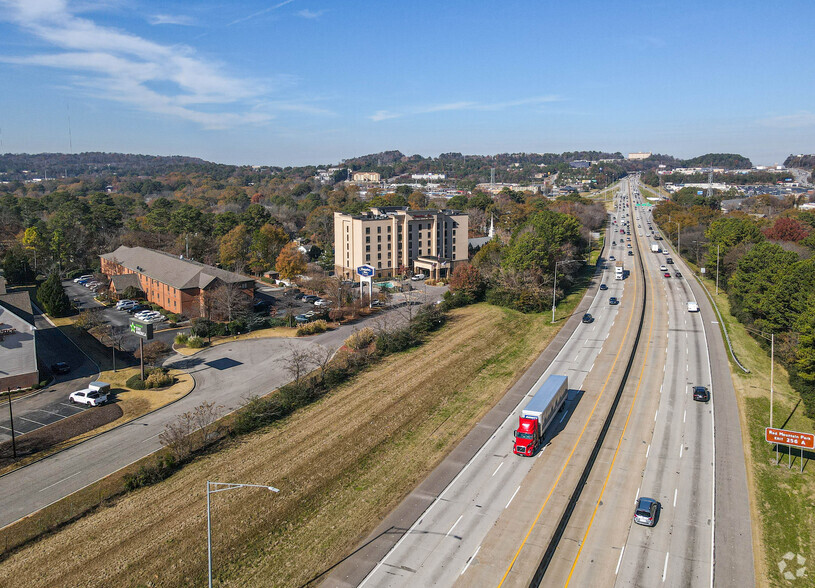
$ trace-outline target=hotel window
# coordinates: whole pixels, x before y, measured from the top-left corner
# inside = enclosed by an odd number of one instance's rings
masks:
[[[366,252],[370,252],[370,245],[367,245],[366,248]]]
[[[370,236],[366,236],[366,241],[364,242],[369,243],[370,243]]]
[[[379,226],[377,228],[377,233],[381,233],[382,232],[381,228],[383,227]]]
[[[368,234],[370,234],[370,227],[366,227],[365,229],[365,233]]]
[[[391,233],[391,226],[388,226],[387,228],[387,232],[390,233]]]

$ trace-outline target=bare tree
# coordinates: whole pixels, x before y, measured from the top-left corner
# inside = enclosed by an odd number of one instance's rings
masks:
[[[212,291],[211,295],[213,304],[212,308],[215,312],[215,316],[231,321],[249,312],[252,300],[245,291],[233,283],[223,283]]]
[[[317,345],[311,352],[313,364],[319,368],[320,372],[320,380],[323,380],[329,364],[334,355],[334,351],[330,348]]]
[[[295,382],[299,382],[303,376],[307,374],[310,368],[314,366],[314,358],[309,350],[295,345],[290,342],[287,344],[288,350],[288,354],[280,360],[283,364],[284,369],[291,375]]]

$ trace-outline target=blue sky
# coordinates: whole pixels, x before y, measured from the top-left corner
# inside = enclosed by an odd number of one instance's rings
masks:
[[[407,154],[530,152],[559,152],[567,150],[652,151],[686,157],[718,151],[743,153],[759,164],[779,163],[790,153],[815,152],[813,2],[703,1],[457,1],[372,1],[280,0],[276,2],[0,0],[0,152],[93,151],[191,155],[223,163],[289,165],[332,163],[348,157],[395,148]]]

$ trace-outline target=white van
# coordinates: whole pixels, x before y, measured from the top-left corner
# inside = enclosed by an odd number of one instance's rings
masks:
[[[699,308],[698,304],[694,301],[688,301],[687,304],[687,308],[688,312],[699,312]]]

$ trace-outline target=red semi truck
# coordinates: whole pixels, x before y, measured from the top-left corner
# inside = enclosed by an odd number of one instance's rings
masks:
[[[515,439],[513,449],[515,454],[525,456],[534,456],[540,447],[546,430],[563,405],[567,397],[568,389],[568,376],[556,375],[550,375],[543,383],[523,410],[520,416],[518,429],[514,433]]]

